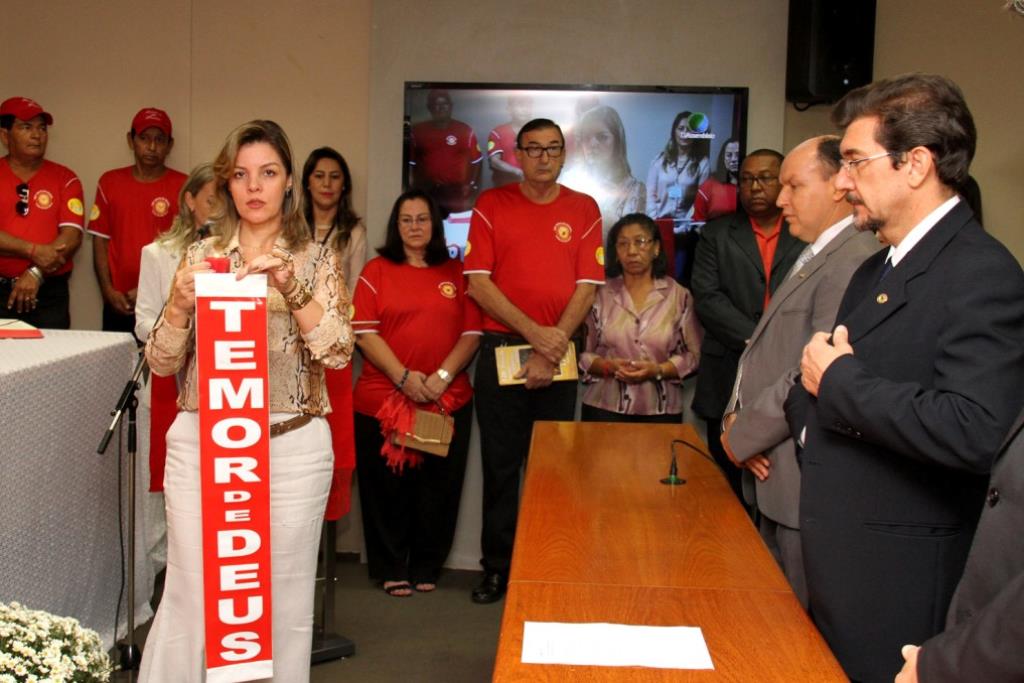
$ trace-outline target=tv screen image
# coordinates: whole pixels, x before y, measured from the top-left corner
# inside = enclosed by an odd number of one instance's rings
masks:
[[[532,118],[548,118],[559,124],[565,136],[565,160],[559,183],[593,196],[601,209],[604,234],[623,215],[634,212],[647,213],[674,234],[677,277],[687,283],[695,238],[703,221],[735,210],[735,185],[739,162],[746,150],[747,88],[727,87],[498,84],[435,82],[406,82],[404,112],[403,188],[418,187],[434,196],[446,218],[445,229],[450,252],[462,258],[473,203],[482,190],[522,179],[515,156],[515,138],[520,127]]]

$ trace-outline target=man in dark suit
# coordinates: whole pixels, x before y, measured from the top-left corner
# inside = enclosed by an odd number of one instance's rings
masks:
[[[997,457],[981,517],[963,576],[956,590],[947,616],[946,631],[928,640],[919,648],[909,645],[902,650],[907,661],[895,683],[944,683],[984,681],[988,683],[1010,683],[1024,680],[1024,570],[1024,546],[1021,542],[1021,531],[1024,527],[1024,412],[1017,419]]]
[[[800,544],[798,519],[800,474],[783,406],[798,370],[802,349],[814,332],[831,325],[853,271],[881,246],[871,233],[856,231],[845,193],[834,186],[840,168],[839,137],[823,136],[805,141],[787,155],[781,167],[781,190],[777,202],[789,226],[790,233],[807,244],[786,280],[779,286],[741,356],[737,377],[725,416],[721,443],[732,460],[748,471],[743,473],[744,497],[760,511],[759,532],[778,561],[798,598],[806,607],[807,595]]]
[[[875,230],[890,247],[869,258],[853,276],[839,309],[835,331],[816,333],[803,351],[801,385],[795,386],[785,406],[804,441],[800,519],[810,613],[848,675],[856,681],[891,681],[900,666],[899,647],[923,641],[938,633],[971,544],[993,459],[1021,406],[1020,386],[1024,380],[1024,274],[1012,254],[982,229],[955,190],[965,180],[977,140],[973,121],[959,88],[945,77],[916,74],[881,81],[850,92],[835,108],[832,121],[845,129],[841,144],[843,167],[837,186],[847,191],[858,228]]]
[[[721,421],[735,379],[738,360],[772,294],[784,280],[805,244],[791,235],[776,202],[780,190],[779,177],[782,155],[773,150],[762,149],[750,153],[740,165],[739,200],[743,210],[707,223],[703,229],[695,254],[691,285],[697,315],[705,330],[693,404],[694,411],[706,421],[709,448],[737,496],[742,500],[740,473],[730,462],[720,444]]]

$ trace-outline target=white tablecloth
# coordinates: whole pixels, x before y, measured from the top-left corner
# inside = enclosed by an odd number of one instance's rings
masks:
[[[115,614],[121,582],[121,554],[118,529],[118,439],[116,434],[104,456],[95,451],[111,419],[110,412],[130,376],[138,355],[132,336],[120,333],[45,330],[45,339],[0,340],[0,579],[0,602],[18,601],[29,607],[79,619],[82,624],[97,631],[108,648],[113,644]],[[153,591],[154,566],[148,555],[145,530],[148,478],[148,411],[139,410],[139,453],[136,484],[136,625],[152,617],[149,601]],[[123,427],[121,468],[123,500],[127,520],[127,428]],[[122,598],[118,635],[125,637],[127,593]],[[125,550],[127,554],[127,525],[125,521]]]

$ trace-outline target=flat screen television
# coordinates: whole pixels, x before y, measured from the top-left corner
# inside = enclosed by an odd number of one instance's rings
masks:
[[[452,255],[462,258],[472,206],[479,193],[491,187],[520,179],[514,152],[517,129],[531,118],[549,118],[559,124],[566,138],[565,162],[559,182],[593,196],[601,209],[605,233],[621,215],[639,210],[657,220],[675,247],[677,276],[687,282],[694,240],[704,220],[735,209],[735,186],[738,164],[746,150],[748,89],[737,87],[501,84],[500,83],[405,82],[402,175],[404,188],[420,187],[436,198],[445,216],[446,238]]]

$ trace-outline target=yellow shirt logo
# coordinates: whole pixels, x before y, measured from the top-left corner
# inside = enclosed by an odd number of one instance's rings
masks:
[[[471,248],[471,244],[468,239],[467,239],[464,251],[464,256],[468,256],[470,254]]]
[[[457,294],[457,289],[453,282],[448,281],[439,283],[438,287],[440,292],[445,298],[454,299]]]
[[[169,210],[170,206],[169,200],[163,197],[156,197],[151,204],[152,214],[157,217],[162,217],[166,216]]]
[[[91,209],[90,214],[90,221],[96,221],[99,217],[101,212],[99,206],[94,204]]]
[[[37,207],[41,209],[49,209],[53,204],[53,196],[49,191],[41,190],[35,194],[34,200]],[[71,200],[68,204],[69,208],[73,208],[71,201],[78,201],[76,200]],[[81,203],[79,200],[78,205],[81,209]],[[81,216],[81,211],[77,214]]]
[[[554,229],[554,233],[557,240],[561,242],[566,243],[570,241],[572,236],[572,229],[570,225],[563,222],[555,223]]]
[[[604,266],[605,264],[605,259],[603,246],[598,246],[595,252],[595,257],[596,261],[599,265]]]
[[[84,207],[82,201],[76,198],[70,198],[67,203],[68,208],[71,212],[77,216],[84,216]],[[48,201],[52,202],[52,199]]]

